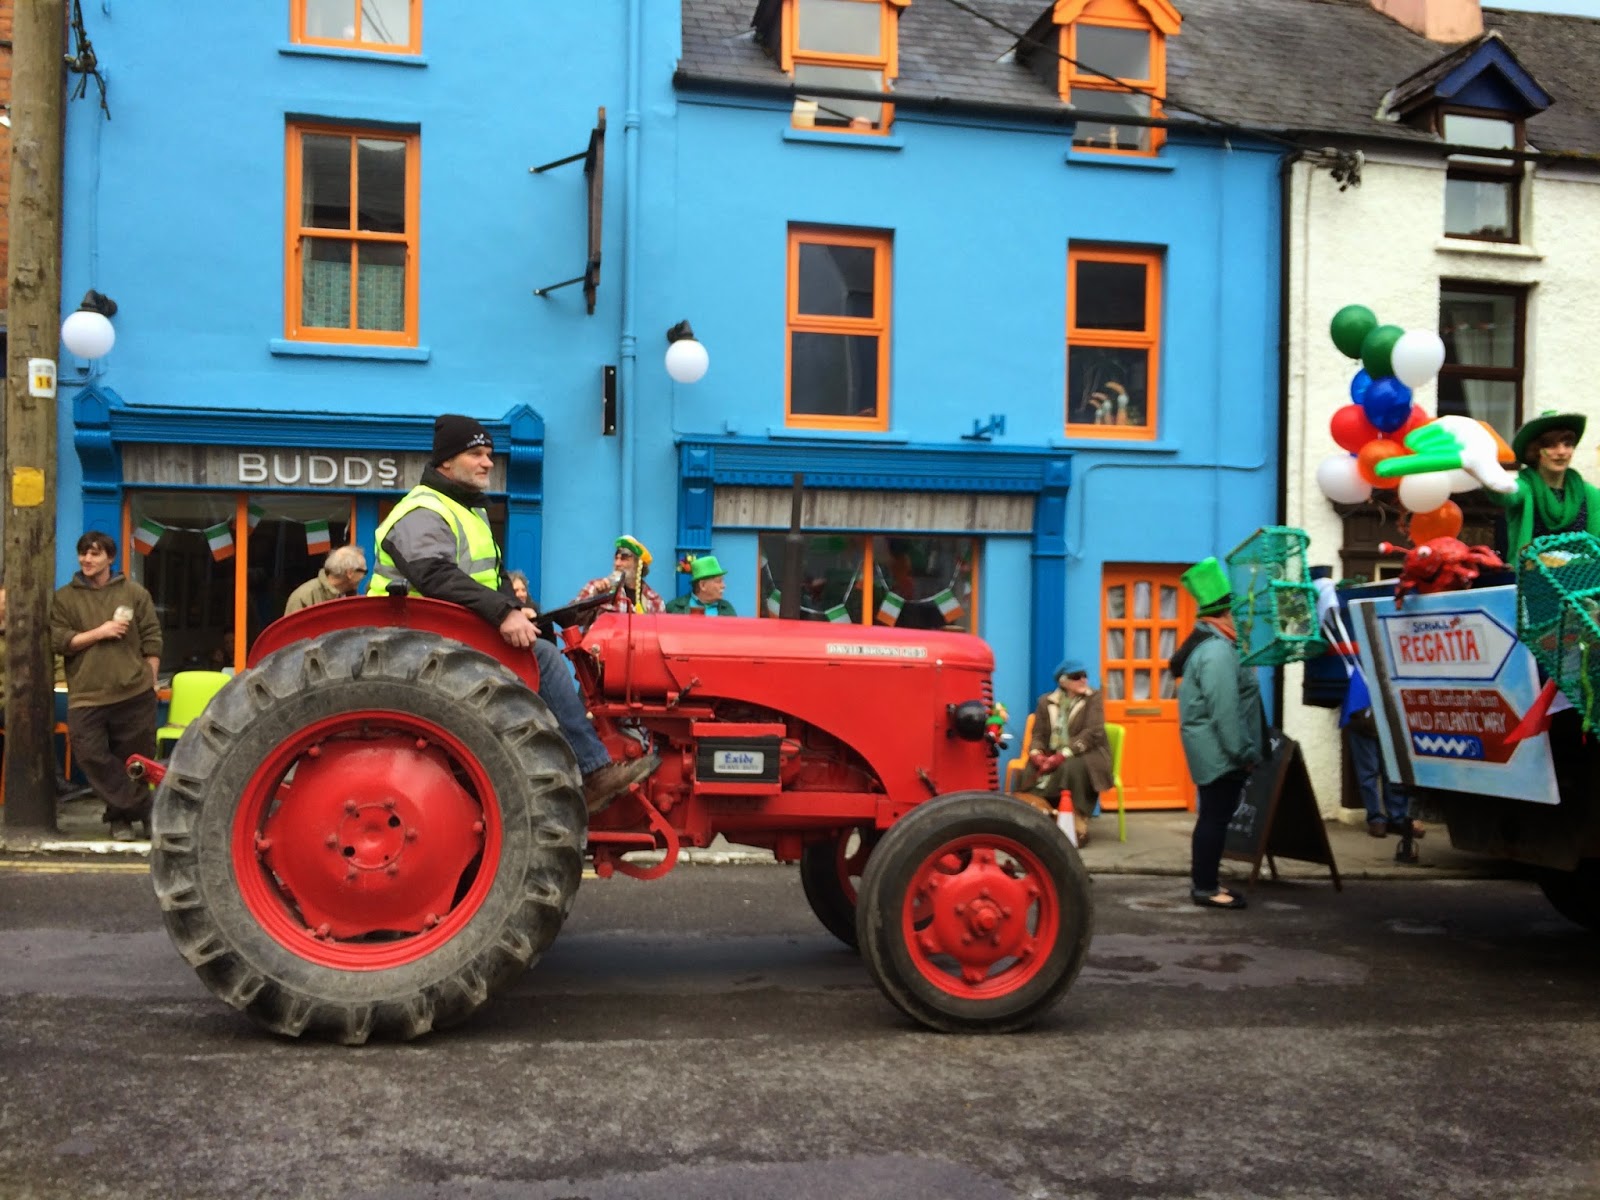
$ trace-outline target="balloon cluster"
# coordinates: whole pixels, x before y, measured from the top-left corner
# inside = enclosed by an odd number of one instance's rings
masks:
[[[1409,453],[1404,442],[1412,432],[1434,421],[1413,399],[1413,390],[1431,382],[1445,361],[1445,347],[1437,333],[1382,324],[1368,307],[1350,304],[1336,312],[1329,329],[1333,343],[1343,354],[1362,363],[1350,385],[1351,403],[1336,411],[1329,425],[1332,438],[1346,453],[1329,456],[1317,466],[1317,484],[1331,502],[1359,503],[1369,499],[1374,489],[1397,487],[1399,504],[1412,514],[1410,532],[1414,544],[1436,537],[1457,535],[1463,516],[1450,495],[1478,487],[1480,482],[1465,470],[1443,470],[1393,477],[1382,477],[1376,469],[1384,460]],[[1481,431],[1467,432],[1468,437],[1481,436]]]

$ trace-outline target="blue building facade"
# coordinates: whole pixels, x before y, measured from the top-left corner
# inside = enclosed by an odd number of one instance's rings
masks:
[[[1133,621],[1139,604],[1181,623],[1177,571],[1275,519],[1278,491],[1278,148],[1182,121],[1134,154],[1105,153],[1048,80],[1060,42],[1006,59],[1006,39],[937,0],[855,0],[893,22],[898,75],[892,119],[870,131],[826,117],[865,102],[822,96],[817,120],[791,93],[781,25],[798,0],[540,5],[495,0],[470,23],[413,0],[415,33],[348,26],[294,30],[287,1],[210,9],[201,29],[171,5],[92,15],[90,33],[110,79],[113,122],[84,100],[70,106],[63,295],[93,287],[116,298],[118,343],[106,360],[62,363],[58,576],[72,571],[71,541],[86,527],[118,532],[169,623],[169,667],[232,658],[341,539],[368,545],[381,512],[417,478],[437,412],[468,412],[491,424],[503,454],[492,494],[508,557],[552,606],[609,568],[612,538],[628,531],[654,549],[658,590],[673,594],[672,559],[716,553],[741,614],[775,604],[791,477],[805,475],[807,616],[886,623],[910,607],[980,632],[997,652],[996,693],[1021,717],[1065,653],[1098,668],[1122,705],[1175,710],[1159,672],[1162,629]],[[667,327],[687,317],[711,356],[701,381],[675,385],[661,366]],[[1095,284],[1119,289],[1139,270],[1139,311],[1111,303],[1093,361],[1078,359]],[[926,47],[956,18],[971,26],[963,51],[1005,78],[963,77]],[[1053,6],[1003,1],[996,12],[1027,24]],[[1177,62],[1184,34],[1166,33],[1161,52]],[[591,264],[590,210],[598,214],[598,270]]]

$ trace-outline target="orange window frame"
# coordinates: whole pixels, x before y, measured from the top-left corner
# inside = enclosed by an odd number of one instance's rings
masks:
[[[1159,424],[1159,390],[1163,253],[1157,250],[1110,249],[1097,247],[1069,247],[1067,270],[1067,308],[1064,398],[1065,431],[1072,437],[1117,440],[1155,440]],[[1147,351],[1146,419],[1142,426],[1096,425],[1070,422],[1070,354],[1073,346],[1139,349]],[[1077,267],[1082,261],[1135,264],[1145,266],[1145,327],[1141,332],[1078,327],[1076,276]]]
[[[1152,118],[1161,116],[1165,97],[1165,36],[1147,21],[1135,18],[1098,17],[1092,20],[1078,20],[1067,26],[1065,32],[1066,47],[1059,66],[1059,92],[1063,101],[1073,103],[1073,91],[1126,92],[1128,88],[1119,88],[1104,76],[1090,72],[1080,73],[1076,65],[1080,58],[1077,45],[1079,28],[1086,26],[1134,30],[1145,33],[1149,39],[1150,76],[1146,78],[1117,78],[1119,82],[1139,91],[1153,94],[1150,114]],[[1151,125],[1148,149],[1074,146],[1074,152],[1125,156],[1150,157],[1159,151],[1165,140],[1165,130]],[[1085,101],[1084,107],[1093,112],[1092,103]]]
[[[862,431],[886,431],[889,427],[889,381],[892,235],[887,232],[850,232],[811,227],[790,229],[788,239],[785,350],[785,424],[790,427]],[[877,337],[877,412],[871,419],[796,413],[792,409],[793,335],[797,333],[868,335]],[[805,244],[864,247],[874,249],[873,315],[869,318],[804,314],[799,311],[800,247]]]
[[[828,128],[829,133],[851,133],[863,136],[886,136],[893,126],[894,107],[888,100],[890,83],[898,74],[898,18],[895,10],[904,8],[911,0],[850,0],[857,3],[878,5],[880,18],[879,55],[857,55],[808,51],[799,46],[799,0],[785,0],[779,65],[792,76],[796,64],[881,71],[884,79],[884,100],[881,120],[877,126],[868,129]]]
[[[291,123],[287,129],[286,147],[285,270],[285,339],[292,340],[382,346],[414,346],[418,344],[418,313],[420,202],[420,135],[387,130]],[[350,158],[350,226],[347,230],[301,224],[303,139],[307,135],[346,137],[353,143]],[[403,233],[381,233],[357,229],[359,206],[358,186],[359,158],[354,142],[363,139],[402,142],[405,147],[405,229]],[[302,254],[308,240],[317,238],[353,242],[349,327],[302,326]],[[360,330],[359,271],[354,268],[362,244],[402,244],[406,247],[404,325],[402,330]]]
[[[333,47],[377,53],[420,54],[422,29],[422,0],[409,0],[409,24],[406,41],[389,43],[361,41],[360,34],[364,17],[361,0],[346,0],[352,12],[352,24],[356,37],[349,40],[311,37],[306,32],[307,0],[290,0],[291,27],[290,38],[293,44]]]

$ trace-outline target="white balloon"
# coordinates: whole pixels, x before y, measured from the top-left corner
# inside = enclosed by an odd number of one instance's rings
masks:
[[[665,355],[665,367],[670,377],[676,382],[686,384],[697,382],[706,374],[709,363],[708,353],[702,344],[691,338],[680,338],[669,345]]]
[[[1362,502],[1370,498],[1373,489],[1360,474],[1356,458],[1346,453],[1339,453],[1323,459],[1319,464],[1316,471],[1317,484],[1325,496],[1332,502],[1352,504]]]
[[[61,338],[67,349],[78,357],[88,359],[100,358],[110,351],[115,342],[115,331],[110,321],[100,313],[89,310],[78,310],[68,315],[62,323]]]
[[[1393,374],[1400,382],[1413,389],[1423,386],[1435,377],[1445,360],[1445,347],[1438,334],[1427,329],[1405,332],[1395,343],[1391,352],[1391,365]]]
[[[1431,512],[1446,502],[1451,494],[1451,480],[1448,472],[1432,472],[1402,477],[1398,487],[1398,498],[1403,507],[1413,513]]]
[[[1478,480],[1465,470],[1459,468],[1440,473],[1449,479],[1450,491],[1455,494],[1476,490],[1482,486]]]

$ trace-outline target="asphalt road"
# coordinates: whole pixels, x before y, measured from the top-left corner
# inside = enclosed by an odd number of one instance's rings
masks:
[[[1600,1197],[1600,939],[1564,922],[1527,883],[1389,882],[1267,886],[1247,913],[1214,913],[1187,905],[1181,880],[1123,877],[1097,880],[1097,934],[1089,964],[1063,1003],[1033,1032],[1001,1038],[948,1038],[911,1027],[873,988],[857,958],[819,930],[792,871],[776,868],[683,868],[659,883],[585,881],[570,925],[542,963],[466,1028],[411,1044],[348,1048],[287,1042],[259,1032],[208,994],[169,946],[143,875],[41,872],[0,867],[0,1197],[304,1197],[520,1200],[765,1200],[770,1197],[894,1200],[1037,1198]]]

